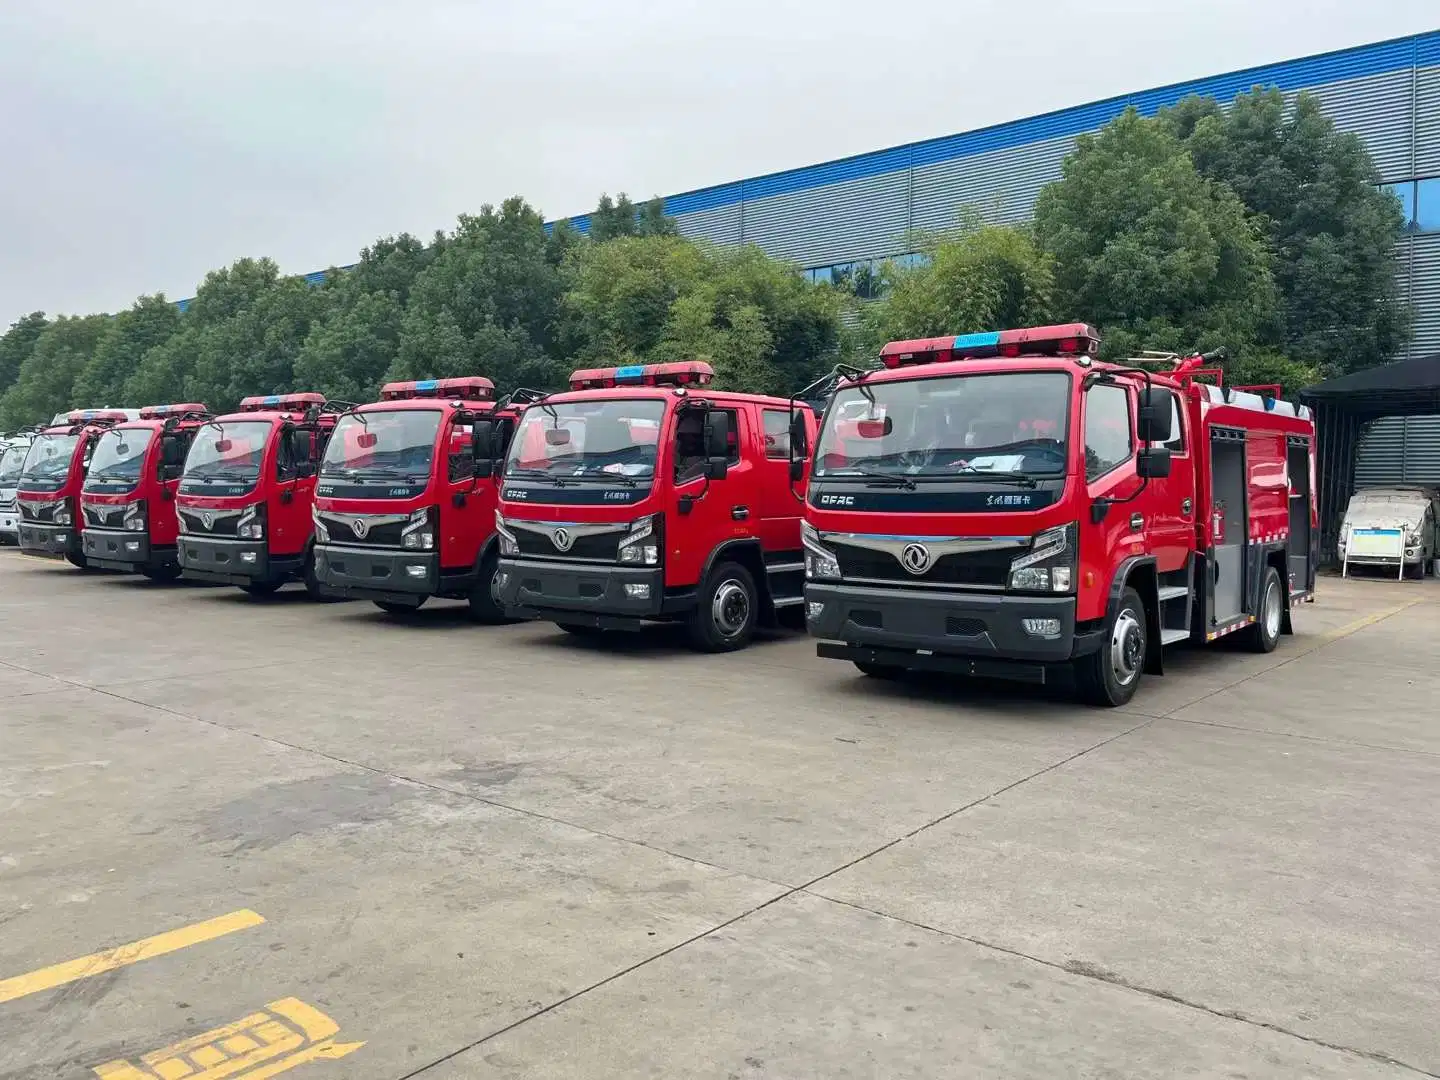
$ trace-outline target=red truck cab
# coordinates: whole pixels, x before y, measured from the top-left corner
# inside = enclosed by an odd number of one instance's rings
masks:
[[[518,410],[496,400],[492,381],[479,377],[387,383],[379,400],[342,415],[323,455],[314,507],[316,574],[325,592],[347,598],[370,600],[388,613],[414,611],[432,596],[469,600],[472,617],[481,622],[501,622],[503,615],[493,593],[496,568],[494,459],[514,431]]]
[[[189,449],[176,500],[180,528],[179,562],[186,578],[236,586],[253,595],[269,595],[289,581],[302,581],[311,597],[320,599],[321,591],[313,560],[313,512],[318,466],[342,408],[318,393],[294,393],[244,398],[237,412],[216,417],[199,428]]]
[[[527,404],[504,468],[497,524],[501,545],[499,594],[508,615],[548,619],[571,633],[637,628],[649,621],[683,621],[695,646],[713,651],[741,648],[757,629],[802,604],[801,505],[791,486],[789,441],[793,414],[808,433],[816,430],[812,410],[779,398],[709,389],[710,365],[696,362],[575,371],[570,390]]]
[[[20,515],[18,543],[24,554],[65,560],[82,569],[88,568],[82,538],[85,527],[80,505],[81,491],[98,438],[113,426],[131,420],[138,414],[125,410],[74,410],[38,432],[29,448],[18,483],[16,497]]]
[[[841,378],[815,449],[805,510],[806,616],[820,656],[851,660],[865,674],[886,678],[919,669],[1045,682],[1062,666],[1071,668],[1082,695],[1096,704],[1119,705],[1133,696],[1143,673],[1163,672],[1163,647],[1243,632],[1255,648],[1268,652],[1289,628],[1293,603],[1312,598],[1318,552],[1314,427],[1307,409],[1206,381],[1201,358],[1167,360],[1165,372],[1097,362],[1098,336],[1087,324],[1057,326],[892,343],[882,350],[882,369]]]
[[[174,504],[185,457],[196,431],[211,415],[203,404],[151,405],[140,410],[138,419],[113,426],[98,437],[83,485],[80,501],[84,518],[83,553],[87,564],[101,569],[142,574],[154,580],[172,580],[180,575],[177,548],[179,526]]]

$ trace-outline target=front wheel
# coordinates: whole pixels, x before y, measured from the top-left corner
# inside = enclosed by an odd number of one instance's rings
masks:
[[[1261,582],[1260,604],[1255,623],[1245,631],[1245,645],[1251,651],[1259,653],[1270,653],[1276,648],[1281,632],[1284,609],[1284,592],[1278,571],[1272,566],[1268,566]]]
[[[143,576],[152,581],[159,583],[173,582],[181,576],[181,569],[177,566],[164,565],[164,566],[145,568],[142,572]]]
[[[488,625],[498,625],[508,621],[500,603],[497,582],[499,570],[497,553],[493,551],[482,562],[475,587],[470,592],[468,597],[470,618],[475,622]]]
[[[308,599],[317,602],[330,602],[340,598],[327,593],[316,572],[313,548],[307,555],[302,575],[303,583]]]
[[[73,554],[68,554],[64,557],[71,565],[85,572],[90,569],[87,558],[82,554],[77,555]]]
[[[696,607],[687,620],[687,627],[693,647],[706,652],[736,651],[748,645],[753,638],[758,610],[758,597],[753,577],[746,568],[736,563],[723,563],[713,569],[700,591]]]
[[[1138,594],[1133,588],[1126,588],[1118,610],[1109,624],[1102,647],[1074,662],[1077,687],[1083,700],[1092,705],[1107,707],[1123,705],[1132,699],[1141,680],[1147,651],[1145,610]]]

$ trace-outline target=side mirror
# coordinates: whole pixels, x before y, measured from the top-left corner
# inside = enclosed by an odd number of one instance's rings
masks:
[[[1137,419],[1137,431],[1141,441],[1151,443],[1166,443],[1173,437],[1170,397],[1168,393],[1151,387],[1143,387],[1139,394],[1139,411]]]
[[[704,423],[704,442],[706,458],[728,459],[729,453],[730,415],[722,411],[706,412]]]
[[[1137,455],[1136,466],[1137,475],[1144,479],[1159,479],[1169,477],[1171,470],[1171,451],[1164,447],[1149,447],[1140,450]]]
[[[728,476],[729,462],[724,455],[710,457],[705,461],[704,472],[705,478],[710,481],[724,480]]]
[[[495,467],[495,462],[493,459],[487,457],[475,459],[473,475],[476,479],[481,479],[488,478],[494,475]]]
[[[162,443],[162,463],[167,469],[173,467],[183,467],[186,448],[177,438],[165,438]]]
[[[298,479],[307,479],[315,476],[317,471],[315,463],[308,461],[299,462],[295,467],[295,474]]]
[[[792,414],[790,423],[789,434],[790,458],[794,461],[807,458],[809,453],[808,440],[808,430],[804,413],[797,409]]]

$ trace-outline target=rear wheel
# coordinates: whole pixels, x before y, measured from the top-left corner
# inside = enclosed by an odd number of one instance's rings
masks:
[[[492,551],[482,562],[477,583],[468,596],[470,616],[474,622],[490,625],[502,624],[508,621],[499,600],[497,584],[498,566],[498,552]]]
[[[701,590],[696,607],[687,620],[687,627],[692,644],[698,649],[708,652],[721,652],[738,650],[749,644],[753,637],[759,605],[753,577],[746,568],[737,563],[723,563],[713,569]]]
[[[397,615],[409,614],[418,610],[426,601],[422,596],[418,603],[401,603],[389,601],[373,601],[376,607],[388,614]]]
[[[1261,582],[1260,604],[1255,623],[1245,631],[1245,645],[1252,651],[1260,653],[1270,653],[1276,648],[1281,632],[1284,609],[1284,592],[1278,571],[1272,566],[1268,566]]]
[[[861,661],[854,661],[854,666],[863,674],[872,678],[887,680],[897,680],[905,675],[905,669],[899,666],[879,664]]]
[[[1133,588],[1126,588],[1118,609],[1109,626],[1101,648],[1075,661],[1076,682],[1081,698],[1090,704],[1107,708],[1122,705],[1132,699],[1141,680],[1146,656],[1146,614],[1138,593]]]

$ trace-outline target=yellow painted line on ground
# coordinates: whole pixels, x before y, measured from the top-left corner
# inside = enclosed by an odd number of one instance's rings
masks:
[[[243,909],[216,918],[159,934],[151,937],[0,981],[0,1003],[6,1002],[212,940],[237,931],[263,924],[267,920],[254,911]]]
[[[1342,626],[1323,633],[1320,637],[1323,642],[1330,642],[1353,634],[1358,631],[1388,618],[1422,602],[1419,598],[1409,600],[1385,609],[1364,616]]]

